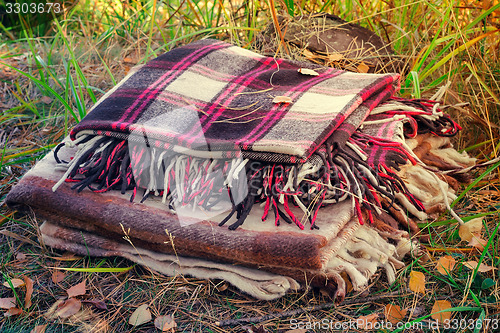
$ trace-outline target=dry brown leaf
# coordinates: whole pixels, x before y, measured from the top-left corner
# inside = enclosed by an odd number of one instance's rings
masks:
[[[357,72],[360,73],[368,73],[368,72],[370,68],[370,67],[363,62],[361,62],[357,67]]]
[[[9,309],[15,307],[16,307],[16,299],[14,298],[0,298],[0,309]]]
[[[26,287],[25,302],[25,307],[26,309],[30,308],[32,304],[31,299],[33,291],[33,280],[26,276],[23,276],[24,282]]]
[[[487,245],[487,241],[481,238],[474,235],[473,235],[472,239],[469,241],[468,246],[470,246],[476,248],[481,251],[483,251],[485,246]]]
[[[86,291],[86,289],[85,280],[80,283],[72,287],[67,290],[68,297],[70,298],[78,296],[85,295]]]
[[[82,303],[87,303],[92,305],[98,309],[103,310],[107,310],[107,306],[105,302],[101,300],[83,300]]]
[[[57,284],[65,279],[66,275],[64,272],[58,270],[54,270],[54,271],[51,278],[53,282]]]
[[[344,58],[342,54],[338,53],[332,53],[334,54],[329,54],[328,57],[328,61],[330,62],[334,62],[342,60]]]
[[[60,299],[55,302],[55,303],[51,305],[49,309],[45,312],[43,316],[47,319],[49,320],[56,319],[56,311],[63,305],[65,301],[61,299]]]
[[[53,101],[53,99],[47,96],[43,96],[40,100],[42,103],[47,104],[47,105],[52,103]]]
[[[416,293],[420,293],[425,294],[425,275],[421,272],[415,271],[411,271],[410,273],[409,286],[410,290],[411,290]]]
[[[69,298],[69,299],[60,305],[56,312],[56,316],[63,318],[67,318],[71,316],[76,314],[81,308],[81,302],[78,300],[74,298]]]
[[[175,331],[175,328],[178,326],[172,316],[168,315],[163,315],[165,316],[160,316],[155,319],[154,323],[155,327],[159,329],[163,332]]]
[[[452,271],[456,263],[456,261],[453,257],[449,255],[445,255],[445,256],[439,258],[436,264],[436,268],[439,273],[443,275],[447,275],[448,273]]]
[[[147,304],[142,304],[144,305],[139,306],[132,314],[129,319],[129,324],[134,326],[138,326],[148,322],[151,321],[152,317]]]
[[[474,218],[476,219],[472,219],[459,227],[459,235],[462,241],[469,242],[471,241],[474,235],[478,237],[481,237],[481,233],[483,225],[483,218]]]
[[[292,101],[292,99],[290,97],[286,96],[275,96],[272,102],[276,104],[283,103],[291,103]]]
[[[4,313],[4,317],[9,317],[18,315],[22,314],[23,311],[21,309],[13,307],[14,308],[7,309],[9,310]]]
[[[320,74],[315,71],[311,69],[304,68],[300,68],[299,67],[298,72],[304,75],[317,76]]]
[[[402,321],[405,316],[406,316],[407,310],[405,309],[401,309],[400,306],[391,304],[387,304],[384,309],[384,312],[386,320],[391,322],[391,323],[395,325]]]
[[[356,324],[358,329],[371,330],[378,320],[378,314],[374,313],[373,313],[366,316],[360,316],[360,317],[356,319]]]
[[[17,288],[23,286],[25,284],[23,280],[16,278],[12,279],[10,281],[12,284],[13,288]],[[10,286],[9,281],[5,281],[3,284],[5,287],[10,288],[11,288],[11,284]]]
[[[440,323],[444,323],[445,320],[449,320],[451,317],[452,312],[445,312],[436,314],[436,311],[437,312],[451,308],[451,304],[449,301],[445,300],[437,300],[434,304],[431,311],[432,314],[431,317],[436,320]]]
[[[47,324],[43,325],[38,325],[32,329],[30,333],[45,333],[47,325]]]
[[[20,252],[16,254],[16,260],[22,261],[26,259],[28,257],[23,253]]]
[[[484,273],[484,272],[488,272],[493,270],[496,269],[495,267],[486,265],[481,263],[479,266],[478,271]],[[472,270],[475,270],[478,266],[478,262],[476,261],[468,261],[463,263],[464,266]]]

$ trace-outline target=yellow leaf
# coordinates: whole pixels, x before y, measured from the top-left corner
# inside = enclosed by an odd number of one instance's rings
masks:
[[[475,270],[477,266],[479,272],[488,272],[493,270],[496,269],[495,267],[486,265],[481,263],[479,266],[477,261],[466,261],[468,262],[464,262],[464,266],[472,270]]]
[[[342,54],[338,53],[332,53],[334,54],[329,54],[328,57],[328,61],[330,62],[334,62],[342,60],[344,58]]]
[[[452,256],[446,255],[442,257],[437,261],[436,268],[437,270],[440,274],[445,275],[452,271],[456,263],[456,261]]]
[[[307,59],[312,60],[316,59],[317,57],[316,55],[307,49],[304,49],[303,52],[304,55]]]
[[[304,68],[300,68],[299,67],[298,72],[304,75],[318,76],[320,74],[315,71],[310,69]]]
[[[341,277],[342,277],[346,284],[346,292],[348,293],[352,291],[353,289],[352,283],[351,283],[350,279],[345,271],[344,271],[340,273]]]
[[[151,321],[152,317],[147,304],[142,304],[144,305],[139,306],[132,314],[129,319],[129,324],[134,326],[138,326],[148,322]]]
[[[406,316],[407,310],[405,309],[401,309],[400,306],[391,304],[387,304],[384,309],[384,312],[386,320],[391,322],[391,323],[395,325],[402,321],[405,316]]]
[[[59,306],[56,312],[56,316],[63,318],[68,318],[71,316],[76,314],[81,308],[81,302],[78,300],[73,298],[69,298],[68,300],[61,304]]]
[[[172,316],[168,315],[164,315],[166,316],[160,316],[155,319],[154,323],[155,327],[162,331],[163,332],[173,332],[177,326],[176,322],[175,321]]]
[[[277,104],[282,103],[291,103],[292,101],[292,99],[290,97],[286,96],[275,96],[272,102]]]
[[[449,320],[451,317],[451,312],[435,313],[444,310],[450,309],[451,308],[451,304],[449,301],[445,300],[437,300],[434,304],[431,311],[432,314],[431,317],[436,320],[440,323],[444,323],[445,320]]]
[[[13,287],[16,288],[17,288],[24,285],[24,281],[20,279],[16,278],[12,279],[10,281],[11,282]],[[2,284],[7,288],[11,288],[11,287],[8,280]]]
[[[422,272],[412,271],[410,272],[409,289],[416,293],[420,293],[425,294],[425,276]]]
[[[80,283],[72,287],[67,290],[68,297],[70,298],[78,296],[85,295],[86,291],[85,280]]]
[[[483,223],[482,225],[483,218],[474,218],[476,219],[472,219],[459,227],[459,235],[462,241],[470,242],[472,240],[473,236],[474,235],[481,236],[481,230],[482,232]]]
[[[363,62],[361,62],[357,67],[358,74],[359,73],[368,73],[368,72],[370,68],[370,67]]]
[[[356,319],[356,325],[357,329],[371,330],[376,323],[377,325],[378,318],[378,314],[374,313],[373,313],[366,316],[360,316],[360,317]]]

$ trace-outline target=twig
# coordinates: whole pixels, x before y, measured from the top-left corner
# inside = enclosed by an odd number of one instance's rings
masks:
[[[241,324],[254,323],[258,323],[272,319],[276,319],[298,315],[303,313],[307,313],[315,311],[328,309],[339,305],[334,302],[330,302],[328,303],[322,304],[314,306],[276,313],[272,313],[264,316],[255,317],[251,317],[236,319],[231,319],[218,322],[214,323],[219,327],[226,326],[233,326]],[[395,292],[368,297],[362,298],[355,298],[346,300],[340,304],[343,306],[361,303],[369,303],[392,297],[400,297],[401,293],[398,291]]]

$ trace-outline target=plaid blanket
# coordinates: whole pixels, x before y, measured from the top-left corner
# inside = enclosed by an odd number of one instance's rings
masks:
[[[425,208],[409,191],[393,170],[409,161],[416,163],[406,148],[391,137],[379,139],[359,129],[367,117],[382,124],[405,117],[411,119],[409,128],[445,135],[456,133],[457,126],[430,103],[392,98],[399,85],[399,74],[356,74],[310,64],[266,57],[220,41],[206,39],[173,50],[136,69],[94,106],[90,113],[71,131],[72,142],[63,143],[55,150],[56,159],[67,172],[53,188],[54,192],[64,181],[76,183],[72,187],[80,191],[88,188],[95,192],[133,190],[131,202],[139,190],[144,190],[143,201],[150,195],[157,196],[188,223],[191,218],[189,211],[199,208],[208,216],[214,216],[229,208],[230,212],[220,224],[224,224],[236,214],[236,221],[228,227],[236,230],[245,220],[256,202],[264,206],[263,221],[272,210],[276,226],[282,221],[295,224],[303,229],[305,220],[309,220],[311,229],[316,227],[315,222],[320,207],[350,198],[362,224],[362,206],[367,210],[371,221],[373,208],[381,205],[379,194],[393,203],[398,193],[403,196],[420,212]],[[64,144],[79,148],[69,163],[59,159],[57,153]],[[302,211],[302,218],[292,211],[291,206],[298,206]]]

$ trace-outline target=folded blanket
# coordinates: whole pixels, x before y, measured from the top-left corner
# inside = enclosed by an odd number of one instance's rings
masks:
[[[94,106],[91,111],[71,132],[71,136],[35,166],[8,195],[7,204],[18,209],[30,208],[45,223],[40,232],[48,245],[86,255],[119,255],[147,265],[161,272],[181,271],[197,277],[223,278],[255,297],[266,299],[278,297],[298,283],[328,288],[339,301],[345,296],[346,286],[342,273],[346,273],[355,290],[363,288],[379,267],[384,268],[389,282],[395,281],[395,269],[402,267],[402,256],[419,247],[409,239],[409,232],[418,233],[418,228],[405,210],[421,220],[431,213],[427,204],[436,204],[415,186],[414,178],[430,171],[434,178],[442,164],[429,167],[423,162],[436,154],[460,128],[431,101],[398,99],[392,96],[399,84],[399,75],[355,74],[309,64],[265,57],[219,41],[203,40],[173,50],[134,70]],[[440,193],[446,193],[454,170],[467,166],[451,151],[447,156],[450,173],[443,180],[436,178]],[[255,274],[265,271],[261,280],[242,275],[221,264],[247,267]],[[431,138],[442,138],[440,145],[422,149]],[[265,221],[272,210],[275,224]],[[277,274],[280,287],[273,285]],[[139,192],[143,200],[134,200]]]
[[[235,231],[218,225],[226,213],[204,220],[200,218],[184,225],[176,214],[165,208],[160,198],[153,196],[143,203],[131,202],[117,190],[99,194],[89,191],[78,192],[71,190],[69,183],[63,183],[55,193],[51,189],[61,176],[62,172],[57,170],[54,158],[49,154],[27,173],[8,195],[7,202],[11,207],[21,211],[30,209],[40,222],[47,222],[41,227],[42,240],[49,246],[83,255],[102,256],[118,255],[143,264],[157,271],[172,274],[172,256],[178,257],[180,269],[175,272],[202,278],[219,278],[227,281],[244,291],[260,299],[271,299],[281,296],[290,288],[295,289],[298,281],[303,287],[309,285],[325,288],[341,302],[346,292],[345,281],[340,275],[343,271],[348,274],[356,290],[362,289],[379,267],[384,268],[390,281],[394,281],[396,268],[402,267],[401,259],[414,245],[409,241],[407,232],[393,229],[379,231],[377,222],[371,226],[359,224],[349,201],[324,207],[316,220],[319,230],[301,229],[292,224],[284,224],[277,227],[261,220],[264,207],[254,206],[245,223]],[[255,274],[264,273],[263,283],[267,285],[272,281],[289,281],[290,287],[285,284],[275,293],[263,292],[261,283],[239,278],[238,274],[224,275],[233,266],[251,268]],[[183,259],[201,259],[194,269],[184,269]],[[67,160],[73,152],[69,149],[61,149],[60,157]],[[208,263],[216,268],[206,271]]]

